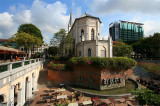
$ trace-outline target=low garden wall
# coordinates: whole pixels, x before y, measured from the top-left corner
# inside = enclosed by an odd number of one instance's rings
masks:
[[[73,75],[74,77],[73,72],[67,71],[68,72],[63,72],[49,69],[48,72],[48,80],[51,81],[52,81],[58,84],[62,83],[67,84],[69,84],[73,82],[73,77],[74,79]]]
[[[132,69],[130,69],[136,65],[136,63],[134,60],[126,58],[103,58],[93,57],[95,58],[90,57],[86,58],[74,57],[75,58],[71,58],[68,63],[69,63],[70,67],[68,70],[68,64],[55,64],[53,63],[49,65],[48,76],[48,80],[58,83],[70,84],[70,85],[82,87],[95,89],[102,90],[115,88],[120,87],[124,87],[125,85],[125,79],[126,77],[130,77],[132,74]]]

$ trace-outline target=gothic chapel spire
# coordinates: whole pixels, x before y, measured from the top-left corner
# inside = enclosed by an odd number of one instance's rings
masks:
[[[70,17],[68,25],[68,32],[69,32],[71,28],[73,23],[72,16],[72,8],[71,10]]]

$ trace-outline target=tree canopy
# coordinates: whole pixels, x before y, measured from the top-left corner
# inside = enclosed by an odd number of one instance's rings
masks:
[[[56,56],[59,52],[59,51],[58,47],[49,47],[48,49],[48,53],[53,56]]]
[[[34,45],[39,45],[43,44],[43,42],[40,38],[34,37],[35,36],[28,34],[30,33],[20,32],[22,33],[18,33],[13,35],[12,36],[10,39],[10,41],[16,42],[19,46],[24,46],[24,49],[28,51],[33,45],[36,46]]]
[[[117,44],[113,46],[113,56],[120,57],[130,57],[131,55],[131,53],[133,53],[132,47],[124,43],[120,40],[116,43]]]
[[[43,39],[43,37],[40,30],[34,25],[32,24],[21,24],[19,27],[17,32],[20,33],[22,32],[29,33],[29,34],[41,39],[42,41]]]
[[[59,32],[56,32],[50,42],[50,44],[51,44],[58,47],[58,50],[62,52],[58,52],[61,53],[59,54],[63,56],[66,50],[67,51],[71,51],[72,46],[73,42],[73,39],[69,33],[68,32],[67,34],[65,29],[60,29]]]
[[[149,36],[144,38],[133,44],[132,45],[133,49],[137,54],[146,55],[148,57],[154,57],[157,50],[160,49],[160,33],[154,33],[152,37],[151,35]]]

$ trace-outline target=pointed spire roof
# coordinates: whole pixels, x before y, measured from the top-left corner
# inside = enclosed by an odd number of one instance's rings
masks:
[[[72,17],[72,8],[71,10],[69,22],[69,24],[67,25],[72,26],[73,22]]]

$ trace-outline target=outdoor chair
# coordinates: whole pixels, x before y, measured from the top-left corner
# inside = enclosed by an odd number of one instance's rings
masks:
[[[160,78],[159,76],[154,76],[155,81],[156,80],[159,80]]]
[[[103,102],[98,105],[96,106],[109,106],[104,102]]]
[[[119,103],[113,98],[108,98],[108,101],[109,99],[111,103],[115,105],[114,106],[117,104],[115,103]]]
[[[125,103],[128,98],[129,100],[129,97],[127,96],[123,96],[121,97],[125,99]]]
[[[44,94],[40,95],[40,97],[47,96],[49,96],[49,94]]]
[[[37,101],[36,104],[42,104],[47,103],[47,100],[43,100],[41,101]]]

